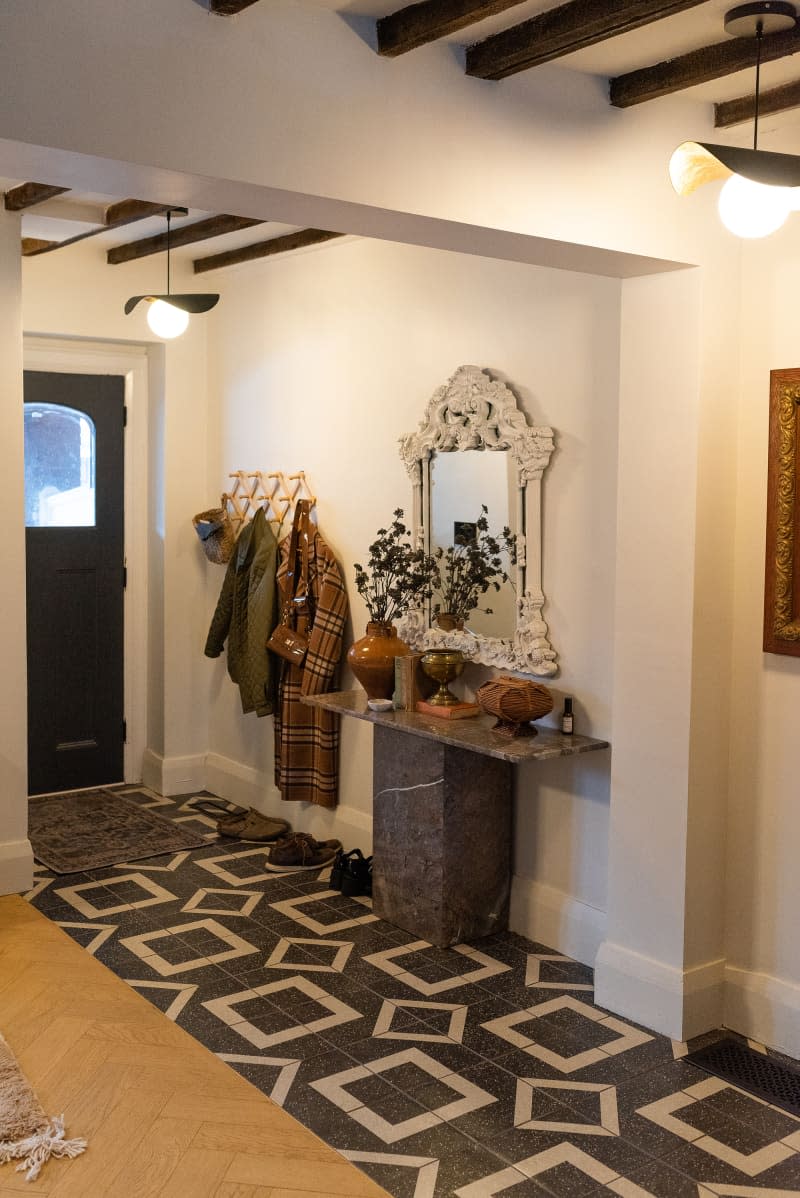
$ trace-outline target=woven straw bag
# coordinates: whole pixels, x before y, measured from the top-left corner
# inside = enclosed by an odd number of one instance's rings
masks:
[[[208,560],[216,564],[226,564],[231,558],[236,539],[228,511],[224,494],[221,499],[221,506],[201,512],[195,515],[192,522]]]

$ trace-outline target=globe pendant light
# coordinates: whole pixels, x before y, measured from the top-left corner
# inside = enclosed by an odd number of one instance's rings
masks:
[[[190,313],[203,313],[214,307],[220,299],[219,294],[205,293],[170,294],[170,226],[172,211],[186,215],[186,208],[169,209],[166,214],[167,227],[166,242],[167,270],[167,289],[164,295],[142,295],[129,298],[125,304],[124,310],[126,315],[131,313],[140,301],[145,300],[149,305],[147,316],[148,325],[154,334],[164,339],[172,339],[183,334],[188,326]]]
[[[718,207],[721,221],[733,233],[746,239],[766,236],[780,228],[798,203],[794,189],[800,187],[800,157],[758,150],[758,131],[762,40],[765,33],[787,32],[797,25],[795,5],[775,1],[743,4],[729,11],[725,19],[725,32],[738,37],[755,37],[757,41],[754,124],[754,142],[752,150],[709,143],[685,142],[673,153],[669,168],[672,184],[678,195],[688,195],[703,184],[717,180],[726,180],[719,197]]]

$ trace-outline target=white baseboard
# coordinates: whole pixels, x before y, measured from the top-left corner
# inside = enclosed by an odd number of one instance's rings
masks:
[[[728,965],[725,970],[725,991],[724,1026],[796,1058],[800,1056],[800,985],[765,973],[750,971]]]
[[[583,963],[593,966],[598,949],[606,934],[606,913],[581,901],[566,893],[536,881],[515,875],[512,879],[510,914],[510,930],[550,947]]]
[[[178,795],[201,790],[206,787],[205,774],[206,754],[200,754],[188,756],[165,757],[147,748],[142,757],[142,781],[145,786],[164,796]]]
[[[725,959],[718,959],[687,969],[681,969],[642,955],[610,941],[606,941],[600,946],[595,967],[595,1000],[597,1004],[679,1041],[687,1039],[722,1025],[724,1003]]]
[[[205,760],[205,787],[216,795],[245,807],[251,806],[267,814],[289,820],[297,831],[306,831],[318,839],[338,838],[347,849],[358,847],[366,854],[372,851],[372,816],[341,801],[335,809],[326,809],[307,803],[283,802],[271,776],[265,773],[218,754],[209,753]]]
[[[21,893],[30,889],[32,885],[33,873],[33,856],[30,842],[26,839],[0,843],[0,895]]]

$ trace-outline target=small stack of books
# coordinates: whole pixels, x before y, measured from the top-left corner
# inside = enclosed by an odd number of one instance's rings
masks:
[[[393,696],[393,702],[395,710],[415,711],[417,702],[425,699],[435,690],[435,683],[423,672],[420,662],[423,653],[412,653],[395,658],[395,688]]]

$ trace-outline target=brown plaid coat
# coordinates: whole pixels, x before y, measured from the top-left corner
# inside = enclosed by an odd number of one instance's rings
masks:
[[[297,629],[309,637],[309,646],[302,668],[282,661],[274,719],[275,735],[275,781],[284,800],[304,801],[327,807],[335,806],[337,799],[339,717],[333,713],[301,704],[301,696],[320,694],[332,689],[341,655],[343,634],[348,612],[347,595],[336,559],[318,532],[314,531],[310,546],[309,573],[310,611],[298,615]],[[288,571],[289,537],[281,542],[278,587]]]

